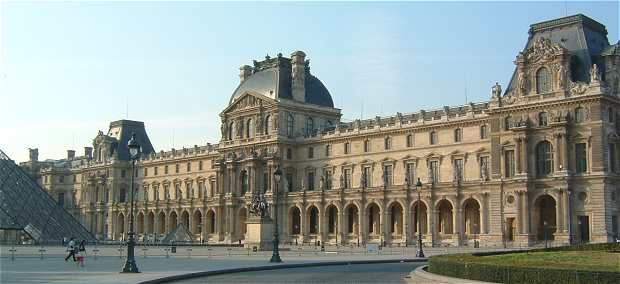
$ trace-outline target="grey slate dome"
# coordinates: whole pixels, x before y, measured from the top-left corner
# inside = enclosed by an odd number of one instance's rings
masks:
[[[271,58],[267,56],[264,61],[254,61],[254,67],[245,65],[240,68],[241,71],[240,76],[241,82],[234,92],[230,100],[229,105],[246,93],[255,93],[263,95],[273,99],[294,99],[293,92],[293,77],[292,73],[295,72],[292,59],[284,57],[280,54],[275,58]],[[303,76],[304,80],[304,102],[311,104],[328,107],[334,107],[333,100],[329,92],[323,83],[316,77],[310,74],[309,61],[305,60],[302,67],[304,70],[296,72],[304,72]],[[300,54],[304,56],[303,52],[296,52],[291,55],[295,56]]]

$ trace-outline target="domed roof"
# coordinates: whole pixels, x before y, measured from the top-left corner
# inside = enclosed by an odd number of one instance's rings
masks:
[[[257,93],[273,99],[281,98],[293,100],[291,85],[292,87],[291,63],[291,59],[285,58],[280,55],[272,59],[268,58],[264,61],[260,62],[254,62],[255,67],[253,69],[248,66],[243,66],[240,70],[252,70],[245,74],[241,74],[244,78],[232,94],[229,104],[231,104],[238,98],[247,93]],[[328,107],[334,107],[332,97],[327,89],[321,81],[310,73],[306,65],[305,76],[305,103]]]

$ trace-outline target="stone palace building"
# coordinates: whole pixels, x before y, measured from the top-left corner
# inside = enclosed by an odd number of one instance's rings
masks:
[[[76,216],[101,240],[120,240],[128,230],[131,164],[126,144],[134,131],[143,151],[136,174],[136,232],[141,240],[159,239],[181,224],[185,224],[196,241],[211,243],[237,243],[245,238],[249,206],[253,194],[263,193],[270,202],[277,198],[280,224],[281,240],[288,243],[317,242],[347,244],[387,243],[395,245],[414,244],[418,234],[417,209],[424,243],[436,245],[466,245],[478,239],[482,245],[516,244],[533,245],[547,238],[557,243],[578,242],[610,242],[619,236],[620,146],[620,44],[609,45],[605,26],[580,14],[530,25],[526,47],[516,55],[514,72],[507,87],[493,85],[489,101],[348,122],[341,121],[341,110],[335,107],[328,89],[312,73],[305,52],[296,51],[288,58],[280,55],[240,67],[240,82],[230,98],[229,105],[220,113],[222,137],[219,143],[157,152],[150,142],[143,122],[124,120],[112,122],[107,133],[99,132],[82,157],[69,150],[66,159],[39,161],[37,149],[30,149],[30,161],[21,164],[59,203]],[[278,165],[284,173],[277,191],[273,173]],[[416,189],[418,177],[424,186]]]

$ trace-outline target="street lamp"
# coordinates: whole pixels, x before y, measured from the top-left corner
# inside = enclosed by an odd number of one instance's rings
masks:
[[[274,224],[273,247],[273,252],[271,257],[270,262],[274,263],[278,263],[282,262],[279,253],[279,246],[278,223],[278,212],[277,208],[279,188],[279,184],[282,176],[282,171],[278,165],[273,175],[276,183],[274,195],[274,203],[273,201],[274,209]]]
[[[424,258],[425,257],[422,246],[422,233],[421,229],[422,229],[420,221],[420,209],[421,201],[420,192],[422,188],[422,183],[420,179],[419,177],[416,183],[416,187],[418,198],[417,207],[416,209],[418,229],[418,250],[416,254],[416,257]]]
[[[139,273],[138,267],[137,267],[134,255],[134,247],[135,245],[134,232],[134,177],[136,172],[135,169],[136,160],[139,158],[140,152],[140,146],[136,140],[136,134],[132,132],[132,136],[127,145],[128,149],[129,149],[130,159],[132,163],[132,171],[130,180],[131,182],[130,191],[131,189],[130,202],[130,223],[128,235],[127,248],[127,257],[121,273]]]
[[[544,243],[546,250],[548,247],[547,230],[547,223],[548,225],[547,221],[544,221],[543,224],[544,239]]]

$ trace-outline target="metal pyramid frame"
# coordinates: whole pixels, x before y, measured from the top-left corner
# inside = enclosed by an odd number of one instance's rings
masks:
[[[95,238],[78,220],[55,201],[47,191],[43,188],[0,149],[0,229],[13,230],[24,230],[37,244],[54,243],[59,244],[64,237],[72,237],[89,242],[95,242]]]

